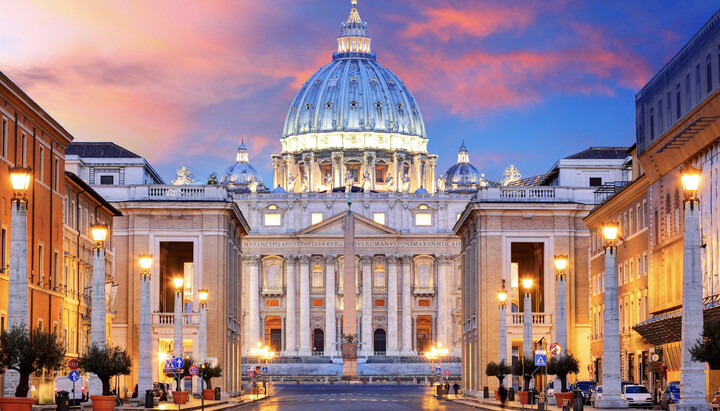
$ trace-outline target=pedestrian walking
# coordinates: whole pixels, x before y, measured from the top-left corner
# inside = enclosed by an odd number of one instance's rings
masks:
[[[459,384],[456,381],[453,386],[454,392],[457,398],[458,395],[458,392],[460,388]]]
[[[449,395],[450,386],[449,382],[446,381],[444,385],[444,388],[446,396]]]
[[[503,383],[501,383],[499,389],[499,394],[502,408],[505,408],[507,397],[508,392]]]

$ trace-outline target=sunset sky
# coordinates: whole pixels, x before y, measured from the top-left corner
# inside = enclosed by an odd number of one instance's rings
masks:
[[[340,27],[350,11],[350,0],[268,0],[70,1],[26,0],[3,3],[0,19],[0,70],[15,82],[80,141],[112,141],[145,157],[169,183],[181,165],[188,165],[199,180],[205,181],[212,170],[220,174],[234,162],[234,152],[242,137],[250,149],[251,163],[261,171],[268,186],[272,180],[270,154],[280,152],[281,131],[287,111],[298,88],[318,69],[331,61]],[[718,9],[717,1],[563,0],[530,1],[438,0],[359,0],[359,14],[368,24],[378,62],[393,71],[411,88],[427,124],[430,152],[439,154],[438,175],[455,163],[460,142],[465,139],[472,163],[494,181],[508,164],[515,164],[526,177],[546,172],[556,160],[594,145],[630,146],[634,141],[634,95]]]

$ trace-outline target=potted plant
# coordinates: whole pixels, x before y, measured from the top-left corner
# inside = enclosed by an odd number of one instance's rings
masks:
[[[534,358],[527,356],[523,356],[522,358],[518,358],[512,369],[514,375],[522,377],[523,383],[523,391],[518,393],[522,404],[530,404],[529,385],[530,381],[536,368],[534,364]]]
[[[132,362],[127,352],[123,349],[117,346],[111,346],[103,347],[93,344],[79,359],[79,367],[89,373],[95,374],[102,384],[102,395],[91,395],[93,411],[100,411],[113,410],[115,402],[116,396],[110,394],[110,379],[115,376],[120,375],[128,375],[131,371]]]
[[[554,395],[556,399],[558,406],[560,406],[564,400],[568,400],[571,407],[573,403],[573,393],[567,391],[567,373],[579,373],[579,361],[574,357],[572,353],[567,353],[555,356],[554,356],[548,360],[547,367],[547,373],[554,375],[560,380],[561,386],[559,392],[556,386]]]
[[[720,320],[710,320],[704,322],[702,336],[689,350],[691,356],[694,361],[707,362],[709,367],[708,377],[706,385],[707,401],[710,402],[714,394],[717,392],[720,385]],[[720,396],[715,396],[719,400]]]
[[[358,339],[357,334],[342,334],[342,357],[349,359],[357,359],[357,343]]]
[[[486,367],[486,375],[490,377],[498,377],[499,385],[503,383],[505,377],[511,373],[511,367],[503,359],[499,364],[494,362],[488,363]],[[499,387],[494,391],[496,400],[500,400]]]
[[[0,371],[13,370],[19,373],[19,382],[14,397],[0,397],[0,408],[4,411],[30,411],[34,402],[34,398],[27,398],[29,387],[30,376],[34,373],[43,369],[56,370],[62,368],[65,351],[56,334],[48,333],[38,330],[28,330],[25,325],[12,328],[8,331],[0,330]]]
[[[222,370],[221,366],[217,365],[213,365],[209,362],[205,362],[203,366],[202,374],[202,378],[206,386],[202,391],[204,399],[209,400],[214,400],[214,391],[212,387],[211,380],[213,378],[218,378],[222,376]]]
[[[189,370],[194,364],[194,360],[188,357],[184,359],[184,364],[182,369],[175,373],[171,373],[167,375],[176,380],[176,390],[173,390],[172,394],[173,398],[173,402],[176,404],[186,404],[190,393],[187,391],[183,391],[182,388],[181,383],[184,378],[191,376]]]

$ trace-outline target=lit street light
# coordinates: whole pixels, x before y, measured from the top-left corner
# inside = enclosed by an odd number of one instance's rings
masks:
[[[505,284],[505,280],[502,280],[502,288],[498,291],[499,309],[499,354],[498,363],[502,363],[502,361],[507,361],[507,336],[506,313],[506,302],[508,294]]]
[[[431,361],[432,377],[432,382],[434,383],[436,378],[435,365],[435,361],[437,360],[439,368],[441,368],[441,358],[447,356],[449,352],[449,349],[443,347],[441,342],[437,342],[437,346],[431,346],[429,350],[424,353],[426,358]]]
[[[91,304],[91,345],[95,345],[101,348],[105,348],[107,340],[106,319],[106,309],[105,286],[106,281],[105,268],[105,244],[109,229],[105,224],[96,223],[91,226],[91,235],[94,242],[93,255],[92,287]]]

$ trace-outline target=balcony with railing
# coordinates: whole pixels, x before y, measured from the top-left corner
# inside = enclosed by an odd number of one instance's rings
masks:
[[[436,292],[435,287],[433,286],[415,286],[413,289],[413,295],[423,297],[427,297],[434,296]]]
[[[152,185],[154,186],[103,186],[100,193],[109,201],[230,201],[227,191],[224,187],[215,185],[207,186],[174,186],[170,185],[166,186]]]
[[[276,297],[283,296],[285,293],[285,287],[281,286],[277,286],[275,287],[266,287],[262,289],[261,294],[264,296],[272,297]]]
[[[553,326],[553,317],[552,313],[533,312],[532,315],[532,325],[534,333],[546,333],[551,331]],[[507,318],[506,322],[509,333],[513,333],[522,335],[522,331],[524,323],[524,312],[513,312],[511,313],[507,313]]]
[[[531,186],[503,186],[501,187],[482,187],[477,193],[474,201],[485,202],[526,202],[531,203],[544,202],[551,203],[555,202],[560,203],[573,203],[594,204],[594,188],[582,187]]]
[[[151,323],[154,334],[172,334],[174,330],[175,318],[173,313],[163,313],[157,312],[151,314]],[[199,313],[183,313],[182,317],[183,325],[183,329],[197,330],[199,323]]]

